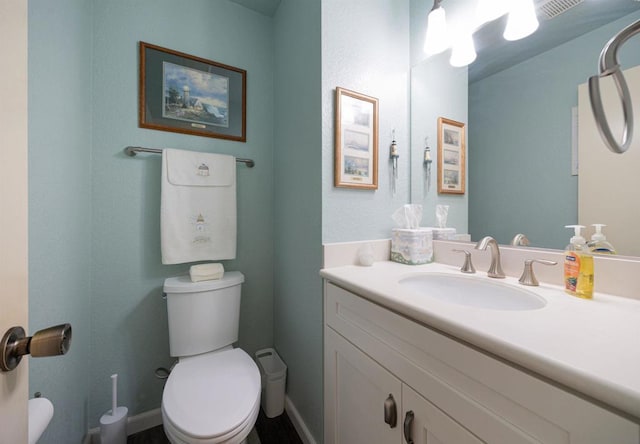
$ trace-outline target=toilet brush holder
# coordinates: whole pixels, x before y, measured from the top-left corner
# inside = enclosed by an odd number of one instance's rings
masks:
[[[100,417],[100,439],[101,444],[126,444],[127,440],[127,431],[126,429],[128,413],[128,409],[123,406],[117,407],[117,374],[111,375],[112,385],[112,409]]]
[[[101,416],[100,423],[100,444],[126,444],[127,440],[127,433],[126,428],[128,413],[127,407],[121,406],[115,409],[115,415],[110,411]]]

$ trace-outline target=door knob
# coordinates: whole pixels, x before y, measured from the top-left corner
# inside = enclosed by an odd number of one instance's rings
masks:
[[[19,326],[13,327],[6,331],[0,343],[0,370],[6,372],[15,369],[24,355],[30,354],[34,357],[41,357],[63,355],[69,350],[72,336],[72,329],[70,324],[66,323],[44,329],[37,332],[32,336],[27,337],[23,328]]]

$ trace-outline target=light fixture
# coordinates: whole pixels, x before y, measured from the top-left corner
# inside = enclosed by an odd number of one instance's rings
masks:
[[[538,28],[539,24],[536,14],[533,0],[512,0],[509,9],[509,14],[507,24],[503,35],[506,40],[512,41],[521,39],[530,35]]]
[[[478,0],[476,11],[476,22],[477,26],[490,22],[504,15],[508,12],[508,4],[507,0]]]
[[[433,7],[429,13],[427,21],[427,27],[424,48],[424,52],[429,55],[441,53],[449,47],[445,10],[440,6],[441,0],[434,0],[434,4]]]
[[[477,54],[476,54],[474,41],[471,32],[461,32],[453,45],[450,60],[450,64],[455,67],[463,67],[472,63],[476,58]]]

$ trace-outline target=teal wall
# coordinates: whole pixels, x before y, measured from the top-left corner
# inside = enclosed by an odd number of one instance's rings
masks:
[[[275,292],[275,317],[274,321],[275,347],[288,366],[287,394],[302,416],[308,428],[318,443],[322,443],[322,286],[318,272],[322,265],[322,174],[321,55],[320,2],[316,0],[282,0],[274,20],[275,74],[275,142],[273,165],[274,175],[275,217],[274,232],[276,248],[274,266]]]
[[[53,325],[69,322],[73,327],[72,345],[68,354],[61,357],[30,359],[30,394],[39,391],[57,407],[51,425],[40,442],[44,443],[81,442],[90,420],[88,403],[91,326],[91,191],[91,99],[92,83],[90,66],[92,57],[91,36],[92,3],[81,0],[48,1],[30,0],[29,5],[28,103],[29,117],[29,325],[30,333]]]
[[[31,387],[53,397],[57,414],[43,443],[78,442],[88,427],[97,426],[100,415],[110,408],[110,374],[120,373],[120,401],[134,415],[160,406],[163,383],[153,375],[154,368],[170,365],[165,307],[161,289],[164,278],[187,271],[189,265],[162,266],[159,243],[160,155],[142,155],[130,159],[121,152],[125,146],[171,147],[228,154],[255,159],[255,169],[238,166],[238,259],[224,262],[226,270],[240,270],[245,274],[239,344],[250,353],[273,344],[273,127],[274,121],[272,19],[227,1],[193,0],[188,5],[170,0],[70,2],[31,1],[29,23],[30,99],[30,304],[32,328],[38,328],[57,322],[70,321],[75,329],[71,355],[33,365]],[[140,40],[247,69],[247,143],[241,143],[137,128],[138,44]]]
[[[161,264],[159,236],[160,169],[161,159],[159,155],[141,155],[133,159],[121,153],[124,146],[170,147],[228,154],[255,159],[257,167],[250,169],[243,165],[237,166],[238,237],[237,260],[223,261],[226,270],[241,270],[246,275],[242,293],[240,344],[248,353],[273,344],[273,240],[271,234],[273,227],[272,157],[273,153],[273,56],[271,19],[226,1],[192,0],[189,5],[171,0],[111,0],[94,2],[94,74],[92,160],[93,208],[92,238],[93,246],[92,269],[93,300],[92,315],[92,359],[90,405],[92,425],[109,406],[109,374],[121,372],[122,400],[134,414],[160,406],[163,382],[153,376],[154,368],[170,365],[165,302],[161,299],[164,278],[189,270],[189,265],[166,266]],[[243,143],[137,128],[137,103],[138,41],[144,41],[247,70],[247,142]]]
[[[577,222],[577,176],[571,176],[571,108],[577,105],[577,87],[596,73],[598,56],[603,46],[616,32],[640,17],[640,13],[634,13],[564,44],[513,67],[470,85],[469,90],[469,190],[470,195],[469,214],[470,231],[474,240],[486,235],[492,235],[501,243],[508,243],[517,232],[525,233],[535,247],[563,248],[571,235],[563,226]],[[640,63],[640,53],[632,43],[621,49],[619,59],[624,69]]]
[[[409,3],[395,0],[382,0],[360,1],[322,0],[322,192],[323,242],[334,242],[389,238],[393,224],[391,217],[393,211],[409,201],[410,178],[409,163],[410,158],[409,135],[409,68],[410,64]],[[334,99],[336,87],[342,87],[379,99],[379,181],[377,190],[358,190],[334,187]],[[394,129],[399,152],[399,177],[395,194],[392,189],[391,168],[389,157],[392,134]]]

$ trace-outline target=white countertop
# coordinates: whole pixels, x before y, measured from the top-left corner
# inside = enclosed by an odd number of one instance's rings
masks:
[[[483,271],[472,275],[463,275],[457,267],[435,263],[419,266],[411,266],[390,262],[377,262],[370,266],[345,266],[320,270],[322,277],[365,298],[424,324],[440,330],[469,343],[636,417],[640,419],[640,301],[596,293],[591,301],[567,295],[562,287],[544,284],[537,287],[526,287],[519,284],[516,278],[489,279]],[[403,277],[428,272],[452,273],[458,276],[491,280],[531,291],[545,299],[547,303],[542,309],[523,311],[509,311],[475,308],[442,301],[413,291],[397,282]]]

